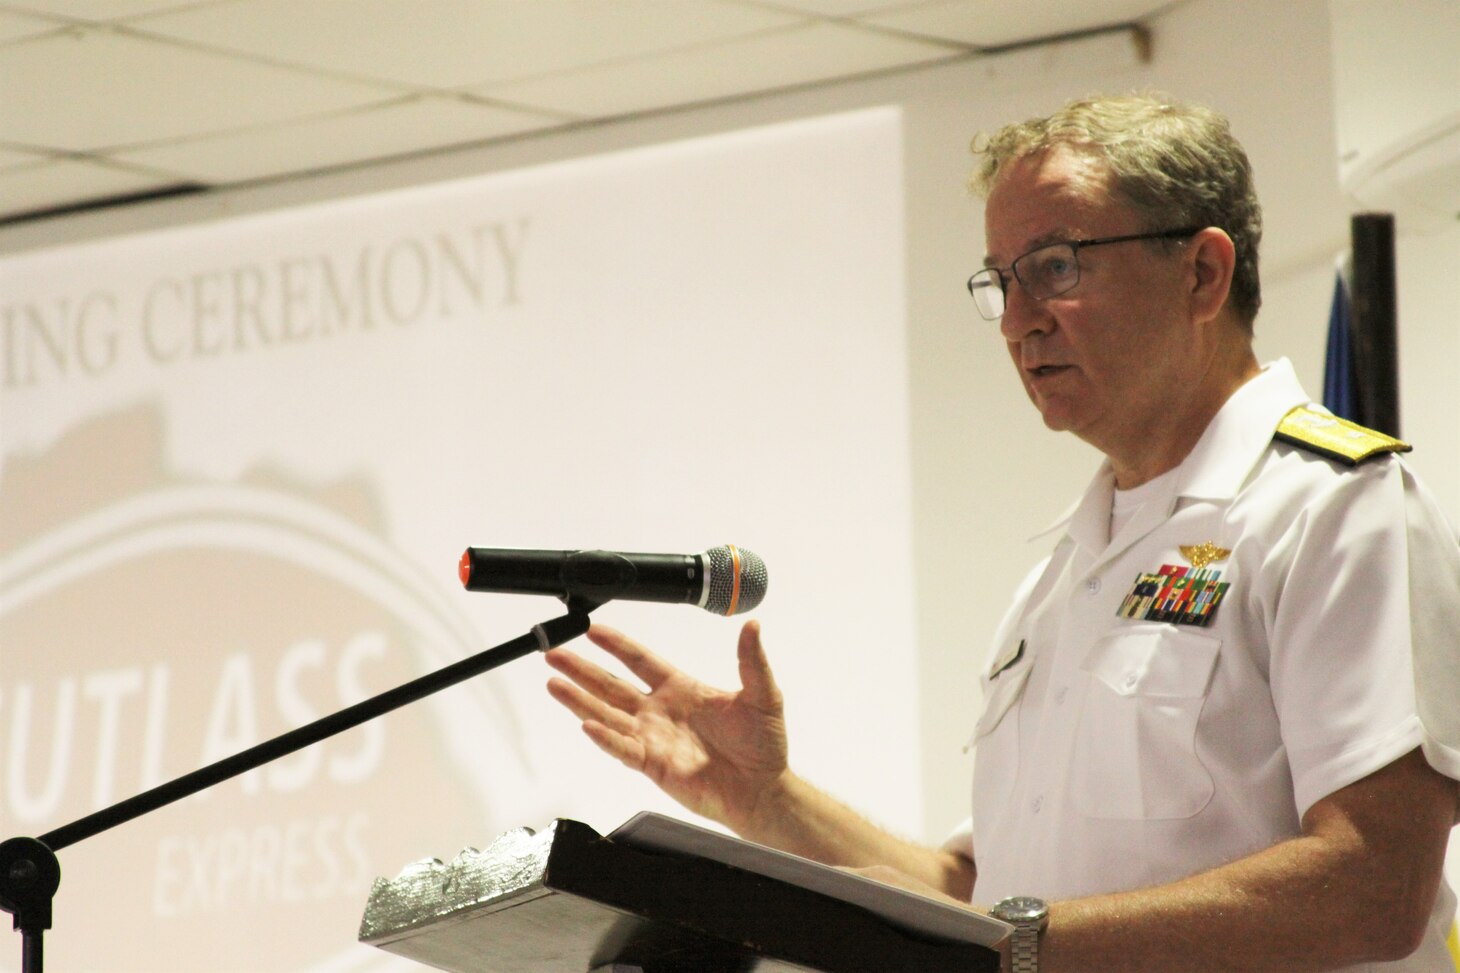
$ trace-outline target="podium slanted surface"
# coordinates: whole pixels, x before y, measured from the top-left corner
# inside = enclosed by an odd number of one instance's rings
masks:
[[[1000,969],[997,945],[1007,927],[972,913],[955,937],[917,932],[864,906],[782,877],[771,877],[700,854],[646,848],[561,818],[538,833],[523,828],[502,834],[485,851],[465,850],[449,866],[433,860],[409,866],[395,879],[375,881],[361,924],[359,940],[450,973],[581,973],[618,964],[652,973],[992,973]],[[940,910],[938,928],[946,929],[953,908],[882,886],[875,887],[911,907],[912,927],[919,909]],[[731,851],[744,842],[675,822],[675,826]],[[867,881],[807,862],[804,868],[836,881]]]

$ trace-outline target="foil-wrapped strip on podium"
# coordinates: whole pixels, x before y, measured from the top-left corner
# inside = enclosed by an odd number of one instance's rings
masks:
[[[585,973],[609,969],[673,973],[997,973],[1009,927],[987,917],[659,815],[642,814],[605,838],[585,824],[561,818],[543,830],[518,829],[501,834],[485,851],[465,850],[448,864],[432,859],[407,866],[395,879],[376,879],[360,926],[360,941],[450,973]]]

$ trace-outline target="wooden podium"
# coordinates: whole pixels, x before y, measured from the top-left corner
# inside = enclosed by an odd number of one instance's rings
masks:
[[[485,851],[466,850],[449,865],[430,860],[409,866],[395,879],[375,881],[361,924],[360,941],[452,973],[628,973],[986,973],[998,973],[1007,926],[992,919],[656,815],[641,815],[660,839],[642,840],[622,829],[605,838],[584,824],[562,818],[540,832],[520,829],[503,834]]]

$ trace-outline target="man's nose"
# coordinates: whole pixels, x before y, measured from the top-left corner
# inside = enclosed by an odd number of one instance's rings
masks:
[[[1047,316],[1044,311],[1043,302],[1030,298],[1017,279],[1010,279],[1005,286],[1005,303],[1004,312],[1000,320],[1001,334],[1009,341],[1020,340],[1030,334],[1046,330]]]

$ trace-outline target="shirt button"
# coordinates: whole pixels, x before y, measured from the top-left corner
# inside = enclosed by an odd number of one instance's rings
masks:
[[[1031,808],[1034,814],[1038,814],[1042,807],[1043,798],[1040,796],[1034,798],[1031,802]]]
[[[1087,592],[1091,595],[1097,594],[1101,588],[1101,582],[1098,576],[1087,580],[1085,584]]]
[[[1060,687],[1055,694],[1055,700],[1057,704],[1062,704],[1066,697],[1068,689],[1067,687]]]
[[[1124,682],[1124,687],[1128,689],[1133,689],[1137,684],[1138,680],[1136,674],[1132,673],[1126,675]]]

